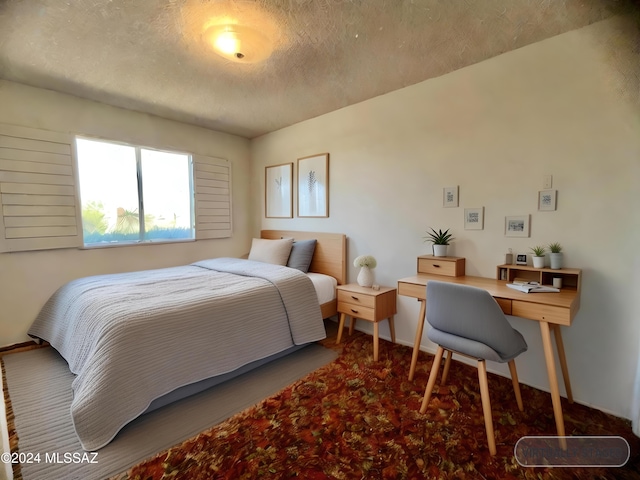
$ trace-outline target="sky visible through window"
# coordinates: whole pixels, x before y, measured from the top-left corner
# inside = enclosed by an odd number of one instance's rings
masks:
[[[139,209],[135,147],[126,145],[83,139],[78,138],[77,142],[78,166],[85,238],[89,233],[97,235],[112,235],[116,233],[132,235],[138,232]],[[141,157],[145,222],[145,231],[183,229],[192,230],[189,156],[184,154],[141,149]]]

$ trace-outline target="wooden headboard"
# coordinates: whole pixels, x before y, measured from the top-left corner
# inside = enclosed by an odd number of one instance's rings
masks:
[[[346,235],[330,233],[275,230],[261,230],[261,238],[268,239],[294,238],[294,240],[301,240],[316,239],[317,243],[310,269],[311,272],[326,274],[336,278],[339,285],[347,284],[347,268]]]

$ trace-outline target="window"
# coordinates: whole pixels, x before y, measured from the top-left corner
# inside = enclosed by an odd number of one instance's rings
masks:
[[[162,151],[123,144],[80,138],[76,140],[83,237],[86,246],[120,243],[129,243],[195,239],[194,220],[194,203],[192,165],[190,154]]]
[[[0,123],[0,253],[71,248],[104,245],[124,245],[135,243],[191,239],[202,240],[228,238],[232,235],[231,161],[195,153],[187,154],[94,139],[74,137],[67,133],[43,130]]]

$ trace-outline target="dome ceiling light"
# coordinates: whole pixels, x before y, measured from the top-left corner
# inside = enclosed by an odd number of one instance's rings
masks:
[[[260,32],[249,27],[235,24],[226,24],[224,25],[213,25],[208,27],[205,31],[204,36],[206,40],[212,47],[216,53],[227,59],[237,63],[255,63],[263,61],[270,56],[273,50],[273,45],[269,38]]]

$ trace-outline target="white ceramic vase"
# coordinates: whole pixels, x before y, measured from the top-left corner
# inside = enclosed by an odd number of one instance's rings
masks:
[[[357,277],[357,281],[358,285],[365,287],[372,287],[374,278],[373,272],[368,266],[362,266]]]
[[[448,245],[438,245],[434,244],[433,247],[433,252],[434,256],[438,257],[442,257],[447,256],[447,251]]]
[[[561,252],[553,253],[553,252],[549,254],[550,258],[550,268],[553,269],[561,269],[563,266],[563,253]]]
[[[534,256],[532,257],[533,263],[533,267],[536,268],[544,268],[545,258],[545,256]]]

